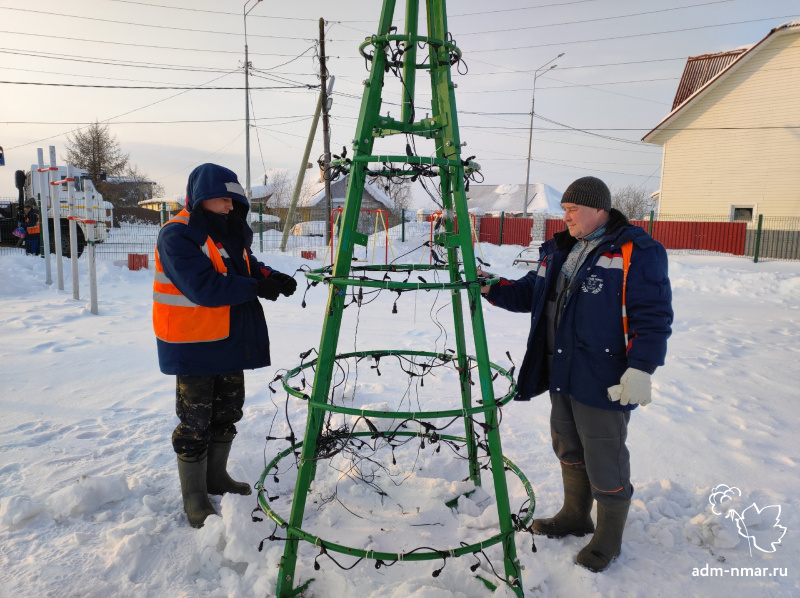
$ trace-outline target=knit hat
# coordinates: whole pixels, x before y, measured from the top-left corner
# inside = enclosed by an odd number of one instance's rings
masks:
[[[246,212],[249,207],[248,201],[235,173],[227,168],[215,164],[207,163],[196,167],[189,176],[186,193],[186,208],[190,211],[202,201],[222,197],[230,197],[234,202],[234,207],[238,203],[243,204]]]
[[[609,189],[603,181],[595,177],[587,176],[578,179],[571,183],[562,196],[561,203],[571,203],[609,211],[611,210],[611,197]]]

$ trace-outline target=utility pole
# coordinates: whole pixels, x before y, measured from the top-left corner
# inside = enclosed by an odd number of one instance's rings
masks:
[[[527,161],[526,177],[525,190],[525,194],[522,217],[527,218],[528,213],[529,179],[531,160],[532,136],[534,115],[536,82],[541,70],[549,71],[557,67],[557,65],[553,65],[546,69],[545,67],[565,54],[563,52],[556,57],[547,62],[536,70],[534,76],[531,111],[529,135],[529,143]]]
[[[329,244],[332,238],[331,221],[332,208],[331,185],[329,174],[329,168],[331,160],[329,123],[329,116],[330,102],[328,97],[327,82],[328,75],[326,65],[324,18],[319,18],[319,25],[320,51],[320,70],[323,135],[324,154],[323,157],[323,179],[325,191],[326,219],[325,217],[325,245]],[[331,80],[331,89],[332,91],[333,78]]]
[[[250,66],[247,39],[246,18],[249,13],[261,0],[255,0],[255,4],[247,11],[247,6],[252,0],[247,0],[243,8],[244,20],[245,50],[245,62],[244,66],[245,74],[245,104],[246,126],[245,134],[246,136],[246,196],[249,202],[251,195],[250,160],[250,136],[249,113],[249,70]]]

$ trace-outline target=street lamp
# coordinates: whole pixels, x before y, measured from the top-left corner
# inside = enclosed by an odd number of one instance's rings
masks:
[[[532,137],[534,113],[536,81],[540,73],[549,71],[557,67],[557,65],[548,66],[554,61],[563,56],[566,53],[561,53],[537,69],[534,74],[532,101],[530,124],[528,153],[526,174],[525,195],[523,209],[523,218],[527,218],[527,213],[529,186],[529,179],[531,160]]]
[[[247,0],[244,5],[243,9],[244,25],[245,47],[245,62],[244,66],[245,72],[245,92],[246,126],[246,196],[249,202],[251,197],[250,160],[250,136],[249,113],[249,70],[250,66],[249,59],[247,39],[246,18],[249,13],[261,0],[254,0],[254,4],[248,10],[247,7],[253,0]]]

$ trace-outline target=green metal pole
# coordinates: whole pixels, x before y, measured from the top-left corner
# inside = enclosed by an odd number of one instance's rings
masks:
[[[499,429],[497,408],[486,413],[488,446],[499,520],[503,541],[505,581],[510,584],[518,596],[522,596],[520,563],[517,557]],[[450,78],[450,69],[436,66],[449,64],[449,53],[445,47],[431,48],[430,62],[433,97],[432,104],[434,111],[438,105],[448,118],[444,128],[441,143],[437,141],[437,156],[460,159],[460,144],[453,82]],[[482,398],[485,404],[494,402],[494,393],[479,288],[474,286],[467,290]],[[463,166],[450,169],[455,215],[458,221],[459,243],[466,280],[477,280],[477,271],[463,179]],[[427,0],[429,37],[443,39],[448,37],[445,0]],[[453,301],[456,329],[458,335],[460,293],[458,301]],[[465,402],[469,400],[468,387],[462,397]],[[447,198],[443,176],[442,183],[443,198]],[[465,427],[472,422],[465,418]],[[469,440],[471,432],[465,435]]]
[[[314,402],[328,403],[346,290],[331,283],[319,350],[318,366],[315,373],[307,423],[301,453],[292,507],[288,523],[297,528],[301,527],[309,488],[314,478],[317,440],[322,431],[325,412],[312,406]],[[349,275],[355,242],[366,246],[367,236],[356,232],[366,178],[367,163],[353,162],[342,217],[341,232],[337,246],[333,277],[343,277]],[[379,113],[386,55],[382,48],[376,47],[369,78],[366,82],[353,144],[354,157],[371,155],[373,143],[373,121]],[[287,530],[287,538],[283,556],[280,563],[276,591],[278,598],[289,598],[295,594],[293,588],[299,539],[291,530]],[[389,35],[396,0],[384,0],[379,25],[379,35]]]
[[[446,123],[441,135],[435,139],[437,158],[460,159],[460,143],[453,91],[454,86],[450,78],[449,57],[445,49],[429,45],[429,55],[433,116],[437,121]],[[451,282],[462,279],[458,267],[459,260],[457,248],[461,248],[466,279],[473,280],[477,277],[474,256],[468,257],[472,251],[469,221],[462,218],[458,219],[458,242],[455,235],[456,226],[454,217],[443,216]],[[460,293],[453,293],[452,300],[455,328],[456,346],[463,408],[467,409],[472,406],[471,387],[469,380],[469,362],[467,358],[462,299]],[[463,169],[447,169],[443,167],[440,171],[443,206],[443,214],[454,213],[457,218],[462,211],[466,214],[466,200],[460,203],[455,195],[456,186],[463,177]],[[481,481],[477,447],[472,419],[465,417],[464,421],[470,477],[476,486],[481,486]],[[443,2],[427,3],[428,37],[446,40],[446,19]],[[474,272],[471,276],[470,269]]]
[[[758,261],[762,231],[763,219],[763,214],[759,214],[757,228],[756,240],[755,244],[754,255],[754,263],[757,263]]]
[[[501,211],[500,219],[499,236],[499,242],[498,246],[502,246],[503,241],[504,219],[504,211]]]
[[[401,213],[401,242],[405,242],[405,216],[406,210],[402,208]]]
[[[167,223],[168,219],[167,208],[167,203],[162,201],[161,206],[161,212],[160,216],[161,222],[161,226],[163,226]]]
[[[416,65],[417,43],[412,41],[406,44],[403,56],[403,87],[401,117],[403,123],[410,124],[415,120],[414,105],[414,100],[416,76]],[[419,0],[407,0],[406,9],[406,34],[414,37],[418,35],[419,8]]]
[[[649,227],[648,234],[652,237],[653,232],[654,214],[654,210],[651,210],[650,213]]]

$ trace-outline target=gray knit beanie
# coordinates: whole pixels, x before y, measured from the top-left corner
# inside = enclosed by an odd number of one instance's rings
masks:
[[[607,211],[611,211],[611,197],[609,189],[603,181],[595,177],[587,176],[578,179],[571,183],[562,196],[561,203],[571,203],[601,209]]]

